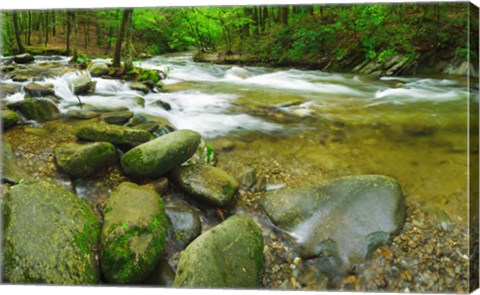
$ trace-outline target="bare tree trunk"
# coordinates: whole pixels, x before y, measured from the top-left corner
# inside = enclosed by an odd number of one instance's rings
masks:
[[[283,25],[287,25],[288,24],[289,8],[288,6],[282,6],[281,11],[281,17],[282,23]]]
[[[45,35],[45,46],[46,48],[49,41],[49,13],[50,12],[46,11],[44,16],[45,22],[44,21]]]
[[[13,13],[12,11],[13,22],[15,34],[15,36],[17,44],[18,53],[25,53],[25,49],[22,43],[21,39],[19,26],[18,21],[18,16],[16,11],[14,11]]]
[[[121,23],[119,33],[118,31],[118,36],[116,41],[114,54],[113,59],[113,66],[116,67],[120,67],[121,65],[121,50],[123,39],[125,32],[125,27],[129,12],[128,13],[129,9],[124,9],[123,15]]]
[[[72,13],[73,14],[71,11],[67,11],[66,20],[66,28],[67,26],[66,33],[66,52],[69,56],[70,54],[70,44],[71,26]]]
[[[56,34],[56,15],[55,10],[52,10],[52,36],[55,36]]]
[[[72,60],[75,63],[78,58],[79,39],[78,37],[78,21],[77,14],[73,14],[74,24],[74,54]]]
[[[133,22],[133,9],[126,9],[127,16],[126,25],[126,34],[125,38],[126,38],[125,50],[124,71],[127,72],[133,70],[132,51],[132,44]]]

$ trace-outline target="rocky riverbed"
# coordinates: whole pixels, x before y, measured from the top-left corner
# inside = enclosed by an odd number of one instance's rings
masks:
[[[467,205],[465,180],[442,173],[446,169],[453,175],[465,174],[466,160],[461,142],[446,141],[445,148],[430,150],[445,138],[436,136],[438,126],[405,124],[399,133],[394,126],[380,124],[364,131],[365,126],[335,122],[330,125],[301,111],[302,116],[282,113],[277,109],[249,103],[246,112],[289,126],[309,120],[322,127],[315,130],[308,128],[293,134],[280,133],[272,135],[247,130],[217,137],[203,136],[194,130],[178,129],[165,118],[142,115],[135,108],[101,107],[88,102],[102,87],[103,80],[95,80],[78,68],[62,64],[41,67],[37,64],[23,66],[13,63],[3,75],[9,83],[3,84],[6,109],[2,110],[3,179],[2,196],[7,251],[3,271],[5,281],[15,283],[35,282],[61,284],[87,283],[203,287],[412,292],[468,292],[469,238],[465,217]],[[26,204],[17,204],[15,195],[28,196],[48,213],[34,212],[54,236],[65,229],[61,223],[64,209],[52,208],[37,200],[40,194],[51,195],[54,204],[57,195],[77,198],[96,215],[96,230],[85,230],[83,218],[72,218],[80,237],[51,243],[56,247],[76,245],[71,253],[85,253],[95,274],[78,281],[87,271],[69,268],[72,254],[67,253],[59,268],[69,270],[72,277],[65,279],[35,266],[40,264],[51,270],[53,262],[32,260],[31,256],[51,257],[56,249],[30,247],[36,240],[28,240],[30,233],[42,234],[42,223],[36,224],[37,228],[22,227]],[[70,88],[82,98],[59,95],[59,86],[50,87],[44,80],[60,72],[78,73],[66,79],[88,86]],[[138,104],[150,92],[176,93],[178,85],[161,87],[144,80],[142,90],[135,90]],[[13,271],[12,261],[23,261],[20,265],[29,271],[27,275]],[[433,195],[444,195],[443,202],[429,202]],[[21,74],[28,80],[21,82],[12,81]],[[388,166],[382,164],[381,159],[388,159]],[[132,101],[129,97],[125,102],[128,107]],[[246,103],[239,100],[236,108]],[[353,243],[361,247],[347,247]]]

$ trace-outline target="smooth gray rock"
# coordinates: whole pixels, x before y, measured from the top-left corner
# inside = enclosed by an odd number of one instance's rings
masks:
[[[362,175],[345,177],[331,180],[317,185],[303,188],[274,191],[267,194],[261,199],[261,204],[267,215],[276,226],[287,232],[297,246],[299,254],[304,258],[321,257],[335,261],[334,266],[338,271],[345,271],[351,266],[365,260],[368,255],[382,243],[386,243],[393,234],[398,233],[402,226],[405,218],[404,197],[400,186],[397,181],[389,177],[376,175]]]

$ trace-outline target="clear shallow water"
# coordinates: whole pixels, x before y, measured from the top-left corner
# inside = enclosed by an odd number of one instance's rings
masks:
[[[467,138],[468,84],[465,78],[451,76],[437,77],[393,77],[377,78],[352,74],[338,74],[292,69],[277,69],[194,63],[188,53],[156,57],[136,62],[138,66],[169,71],[164,92],[144,94],[130,89],[126,82],[94,78],[97,83],[94,95],[80,96],[82,103],[105,107],[126,107],[139,114],[166,119],[178,129],[192,129],[198,131],[212,144],[226,138],[237,144],[235,149],[219,159],[219,165],[235,175],[243,164],[278,163],[290,174],[288,178],[268,179],[268,187],[293,187],[312,184],[328,178],[356,174],[384,174],[394,177],[402,184],[408,203],[422,206],[433,215],[440,211],[448,213],[452,222],[465,226],[467,214]],[[68,73],[42,82],[53,84],[56,94],[62,99],[59,105],[62,112],[79,108],[77,99],[68,85],[68,80],[80,73]],[[24,99],[23,91],[6,98],[6,102]],[[168,111],[155,104],[159,100],[169,103],[172,109]],[[30,82],[17,83],[8,80],[3,82],[23,86]]]

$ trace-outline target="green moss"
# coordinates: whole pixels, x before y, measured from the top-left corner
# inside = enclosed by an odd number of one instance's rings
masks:
[[[133,283],[142,281],[151,271],[159,259],[166,241],[166,234],[168,225],[161,197],[152,190],[138,186],[132,183],[122,183],[112,194],[107,204],[106,209],[104,227],[102,231],[102,268],[108,281],[114,283]]]

